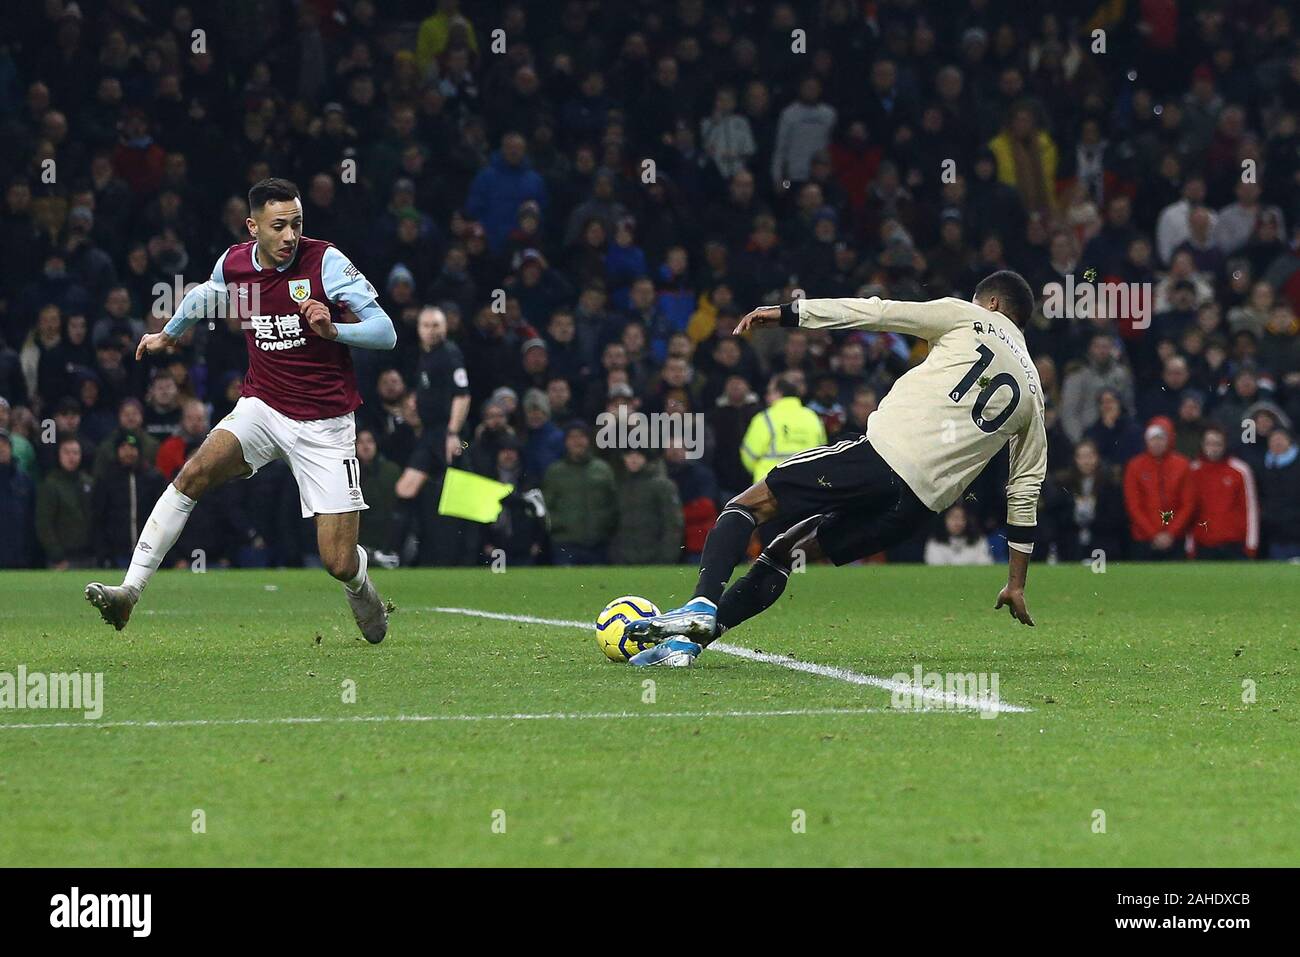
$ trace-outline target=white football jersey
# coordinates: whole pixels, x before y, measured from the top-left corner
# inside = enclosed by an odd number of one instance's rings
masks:
[[[1035,527],[1037,499],[1046,471],[1046,442],[1042,388],[1022,332],[1010,318],[966,300],[946,298],[925,302],[906,302],[875,298],[805,299],[795,302],[800,326],[812,329],[855,330],[904,333],[927,340],[931,349],[925,360],[899,378],[868,421],[867,436],[873,447],[929,508],[939,512],[951,505],[1004,445],[1010,442],[1010,476],[1007,488],[1008,524],[1023,527]]]

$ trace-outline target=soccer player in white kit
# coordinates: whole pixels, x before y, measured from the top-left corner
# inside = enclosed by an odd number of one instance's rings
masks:
[[[84,593],[106,621],[121,631],[154,572],[177,539],[197,501],[207,490],[232,479],[247,477],[276,458],[286,459],[299,487],[302,516],[314,517],[322,565],[341,583],[359,629],[367,640],[377,645],[387,634],[388,610],[369,578],[367,553],[358,545],[359,511],[365,509],[355,448],[354,410],[361,404],[349,347],[391,350],[397,341],[393,322],[377,302],[375,290],[355,266],[329,242],[303,237],[303,214],[298,188],[287,180],[270,177],[250,189],[248,227],[252,241],[231,246],[218,260],[210,279],[189,291],[162,332],[144,335],[136,355],[172,351],[178,338],[199,319],[224,316],[228,307],[241,317],[250,358],[241,396],[233,411],[218,423],[157,501],[140,535],[122,586],[91,582]],[[344,321],[345,306],[356,321]]]
[[[866,435],[792,455],[723,508],[706,542],[694,599],[682,607],[628,625],[627,633],[658,644],[630,659],[633,665],[689,666],[708,642],[772,605],[785,588],[796,548],[809,559],[827,557],[840,566],[900,543],[961,497],[966,487],[1004,446],[1010,444],[1010,474],[1007,490],[1008,581],[995,604],[1023,624],[1034,625],[1023,596],[1035,529],[1037,500],[1047,470],[1043,391],[1021,329],[1033,311],[1034,297],[1024,278],[1012,271],[998,271],[980,281],[970,302],[951,297],[922,303],[877,298],[807,299],[753,310],[740,321],[735,332],[770,323],[807,328],[904,333],[926,340],[931,348],[925,360],[899,378],[868,421]],[[744,578],[726,588],[755,527],[776,518],[790,527],[765,548]]]

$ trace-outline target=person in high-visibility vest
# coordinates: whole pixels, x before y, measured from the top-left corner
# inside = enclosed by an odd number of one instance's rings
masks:
[[[814,412],[803,405],[798,385],[780,375],[769,381],[766,397],[769,407],[752,418],[740,447],[741,463],[751,472],[755,482],[760,482],[772,468],[791,455],[827,443],[827,437],[821,418]]]

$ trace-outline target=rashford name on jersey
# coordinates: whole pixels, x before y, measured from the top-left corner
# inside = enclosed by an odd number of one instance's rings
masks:
[[[801,299],[797,308],[799,324],[805,328],[897,332],[924,339],[930,346],[926,358],[897,379],[867,422],[867,436],[873,447],[929,508],[938,513],[948,507],[1004,446],[1009,446],[1010,468],[1007,490],[1008,525],[1035,527],[1037,501],[1046,470],[1045,412],[1039,379],[1020,329],[1010,319],[966,300],[947,298],[918,303],[871,298]]]

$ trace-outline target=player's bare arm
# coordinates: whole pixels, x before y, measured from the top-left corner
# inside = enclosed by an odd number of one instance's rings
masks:
[[[462,449],[462,442],[460,434],[468,415],[470,404],[470,396],[457,396],[453,401],[449,418],[445,452],[449,464],[452,459],[461,455]]]
[[[734,335],[740,335],[753,328],[776,324],[781,319],[781,306],[762,306],[754,309],[741,318],[734,330]]]
[[[137,347],[135,357],[138,362],[147,354],[171,353],[175,351],[178,339],[163,331],[156,333],[148,333],[142,337]]]
[[[1005,606],[1013,618],[1023,624],[1031,626],[1035,624],[1027,609],[1024,592],[1030,555],[1014,549],[1010,551],[1008,583],[999,594],[994,610],[999,610]]]

